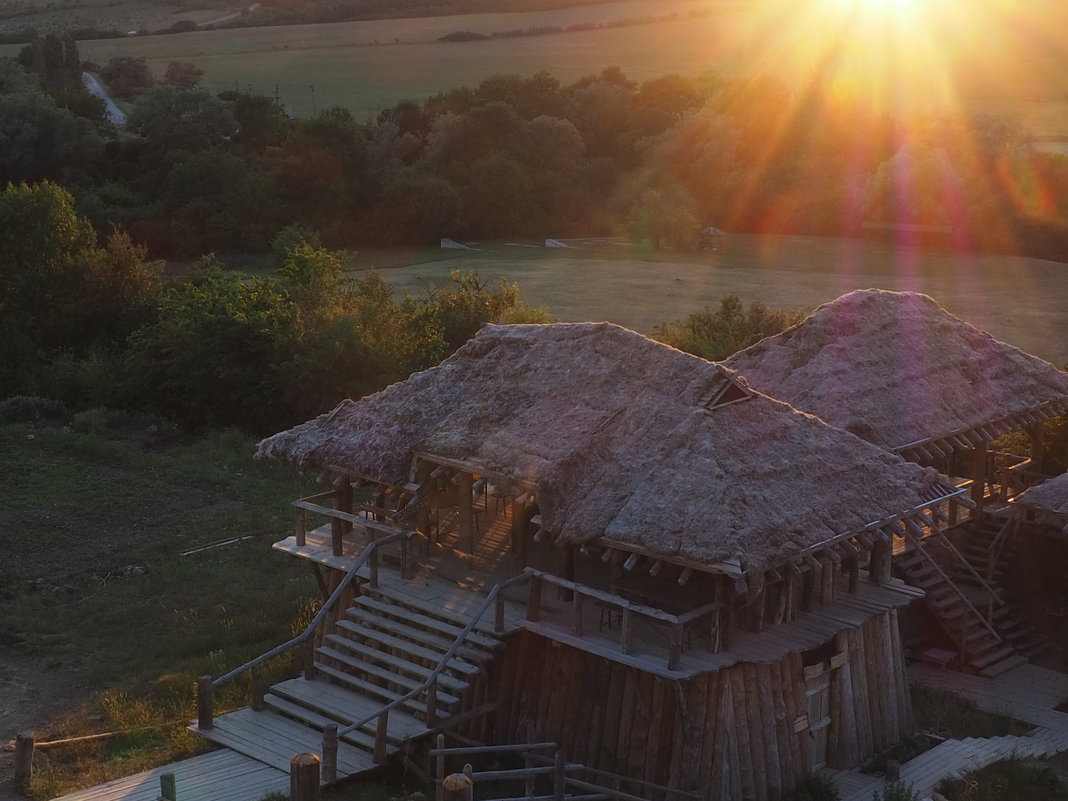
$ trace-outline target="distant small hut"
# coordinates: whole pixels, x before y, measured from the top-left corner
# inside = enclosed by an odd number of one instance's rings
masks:
[[[699,235],[698,249],[701,251],[717,251],[722,248],[725,236],[725,231],[712,226],[703,229]]]

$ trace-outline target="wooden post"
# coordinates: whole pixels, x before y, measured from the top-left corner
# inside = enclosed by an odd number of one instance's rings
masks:
[[[320,801],[320,760],[317,755],[305,752],[299,753],[292,757],[290,765],[290,801]]]
[[[315,661],[315,643],[313,637],[310,637],[302,643],[303,669],[303,675],[304,679],[309,681],[314,679],[316,674]]]
[[[373,760],[374,764],[382,764],[386,762],[387,758],[388,710],[384,710],[377,718],[373,754]]]
[[[369,582],[371,587],[376,590],[379,586],[379,556],[378,549],[376,546],[372,551],[369,558],[370,578]],[[372,541],[377,541],[376,535],[372,532]]]
[[[892,565],[891,560],[891,547],[890,542],[879,539],[874,542],[870,555],[869,564],[869,579],[876,584],[886,584],[890,579]]]
[[[972,474],[973,484],[971,488],[971,499],[976,506],[973,516],[978,518],[982,516],[982,510],[985,493],[985,487],[987,479],[987,444],[983,442],[974,447],[972,453]]]
[[[527,620],[534,622],[540,620],[541,616],[542,579],[537,576],[532,576],[529,581],[528,592],[527,614],[526,615]]]
[[[458,489],[459,519],[459,541],[461,550],[465,550],[469,553],[474,553],[475,547],[474,541],[475,537],[473,520],[474,516],[472,489],[473,479],[471,473],[465,471],[460,474]]]
[[[554,801],[564,801],[566,784],[565,763],[562,750],[558,750],[555,754],[554,761]]]
[[[439,733],[436,738],[436,748],[437,752],[436,759],[436,769],[435,771],[437,780],[435,783],[435,801],[443,801],[444,789],[443,785],[445,777],[445,756],[444,752],[445,742],[445,737],[443,733]]]
[[[206,730],[211,729],[213,725],[213,690],[212,677],[208,675],[198,677],[198,728]]]
[[[511,525],[513,556],[513,574],[519,574],[526,566],[527,534],[527,524],[528,520],[526,504],[521,504],[513,497],[511,504],[512,521]]]
[[[337,518],[331,518],[331,539],[332,555],[339,557],[343,555],[343,536],[344,532],[343,525],[343,521]]]
[[[437,697],[437,679],[435,678],[430,684],[426,691],[426,724],[428,728],[435,728],[438,722]]]
[[[669,670],[677,670],[680,666],[683,637],[683,623],[676,623],[671,626],[668,665]]]
[[[160,775],[160,797],[161,801],[177,801],[176,775],[172,772],[168,772]]]
[[[323,729],[321,778],[324,783],[333,783],[337,777],[338,733],[338,724],[330,724]]]
[[[14,787],[21,791],[27,788],[32,778],[35,741],[34,734],[30,732],[20,732],[16,738],[14,776]]]
[[[334,483],[336,491],[335,502],[335,509],[348,514],[352,514],[354,506],[354,493],[350,477],[344,474],[339,474]],[[346,533],[351,531],[353,526],[351,522],[347,521],[340,521],[342,524],[342,532]]]
[[[572,632],[580,638],[583,634],[583,625],[582,621],[583,607],[583,595],[579,592],[572,592]]]
[[[302,547],[306,545],[306,539],[307,527],[306,523],[307,515],[306,510],[299,507],[296,511],[294,530],[295,542],[298,547]]]
[[[632,614],[629,608],[622,609],[620,633],[620,649],[622,654],[629,654],[632,649]]]
[[[256,664],[251,669],[251,708],[255,711],[260,711],[264,709],[264,695],[265,689],[264,685],[262,664]]]
[[[848,584],[847,591],[851,594],[856,594],[858,589],[859,571],[859,559],[855,556],[850,556],[845,561],[845,566],[848,576]]]
[[[560,550],[560,572],[562,577],[569,581],[574,582],[575,578],[575,550],[573,545],[565,545]],[[573,591],[569,589],[561,589],[558,596],[561,601],[569,601],[573,599]]]
[[[1045,423],[1039,420],[1029,427],[1027,431],[1031,444],[1031,458],[1034,463],[1034,470],[1044,474],[1043,463],[1045,459]]]
[[[505,630],[505,599],[502,591],[498,591],[495,601],[494,633],[498,635],[503,635]]]

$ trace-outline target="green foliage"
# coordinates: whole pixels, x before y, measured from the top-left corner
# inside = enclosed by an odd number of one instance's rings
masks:
[[[961,778],[946,779],[938,785],[938,791],[950,801],[1068,801],[1068,791],[1054,770],[1048,766],[1032,764],[1018,758],[1009,758],[971,772]]]
[[[148,66],[144,57],[137,58],[130,56],[115,56],[101,69],[101,78],[114,96],[127,99],[135,97],[155,85],[155,80]]]
[[[930,738],[923,734],[917,734],[899,741],[889,748],[877,753],[863,765],[862,772],[872,774],[882,774],[886,772],[887,762],[894,761],[901,765],[931,748]]]
[[[991,737],[1019,733],[1012,719],[1005,716],[979,710],[974,703],[948,692],[913,684],[910,689],[915,718],[919,729],[953,738],[976,737]]]
[[[730,295],[721,299],[720,308],[714,312],[710,307],[691,314],[681,320],[655,327],[653,335],[656,339],[679,349],[712,361],[722,360],[768,336],[772,336],[801,321],[804,316],[802,311],[770,308],[760,299],[751,302],[747,310],[738,296]]]
[[[16,395],[0,402],[0,424],[52,422],[61,422],[70,418],[70,411],[62,402],[49,398]]]
[[[818,774],[810,774],[801,780],[793,792],[784,793],[774,788],[769,790],[769,801],[839,801],[840,796],[837,786],[832,779]]]
[[[902,781],[898,781],[886,785],[881,794],[877,789],[873,793],[873,801],[919,801],[919,797],[911,785],[907,784]]]

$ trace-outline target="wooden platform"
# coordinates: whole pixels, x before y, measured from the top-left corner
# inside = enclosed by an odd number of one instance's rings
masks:
[[[281,715],[268,711],[257,711],[242,709],[215,719],[213,728],[206,731],[190,727],[203,737],[288,774],[291,757],[300,752],[322,753],[322,738],[320,733]],[[337,769],[339,778],[369,770],[375,767],[368,753],[343,742],[338,745]]]
[[[53,801],[157,801],[160,790],[160,774],[171,772],[175,774],[178,797],[184,801],[258,801],[270,792],[289,794],[288,764],[284,772],[231,750],[222,749],[66,795]]]

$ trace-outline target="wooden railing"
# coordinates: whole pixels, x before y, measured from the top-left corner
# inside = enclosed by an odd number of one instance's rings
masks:
[[[633,617],[639,616],[669,627],[668,670],[678,670],[680,663],[686,628],[698,620],[716,613],[722,605],[717,600],[681,614],[673,614],[660,609],[632,602],[617,595],[564,579],[536,569],[528,568],[524,572],[531,578],[527,609],[527,619],[534,622],[540,620],[542,601],[542,583],[549,583],[571,593],[572,614],[571,619],[571,633],[578,637],[583,637],[583,608],[585,599],[592,599],[606,607],[610,615],[614,610],[621,616],[620,635],[620,649],[622,654],[630,654],[633,643]]]
[[[251,673],[252,695],[252,708],[257,709],[262,706],[264,688],[262,670],[265,663],[299,646],[304,648],[304,674],[309,678],[314,672],[314,640],[316,631],[326,617],[337,604],[358,573],[374,556],[378,548],[394,542],[407,540],[407,534],[397,533],[368,543],[341,581],[328,598],[303,632],[250,661],[216,678],[202,675],[198,681],[198,729],[212,729],[214,714],[214,690],[220,686],[247,672]],[[371,586],[377,586],[377,578],[373,570],[371,576]]]
[[[472,792],[477,782],[509,780],[525,782],[522,794],[507,797],[519,801],[562,801],[566,798],[575,799],[609,799],[613,801],[698,801],[704,796],[698,792],[686,791],[588,767],[578,763],[568,763],[555,742],[538,742],[488,746],[477,745],[445,748],[443,734],[438,734],[436,747],[428,753],[436,762],[435,779],[436,801],[444,801],[445,759],[449,756],[484,756],[511,753],[524,762],[524,767],[504,770],[476,771],[469,762],[463,766],[463,775],[469,779]],[[540,777],[550,777],[552,793],[538,794],[536,784]],[[552,757],[540,753],[548,750],[556,751]]]
[[[373,756],[374,763],[380,764],[386,760],[386,754],[389,711],[421,695],[425,695],[424,701],[426,708],[427,727],[432,729],[438,726],[440,722],[437,717],[437,679],[455,657],[469,635],[491,606],[495,607],[494,631],[498,634],[504,633],[504,590],[529,579],[527,574],[519,574],[496,585],[489,591],[481,604],[470,617],[463,630],[457,634],[451,646],[420,685],[394,700],[375,712],[329,733],[331,737],[329,742],[324,732],[324,764],[336,764],[337,740],[373,721],[376,723]]]

